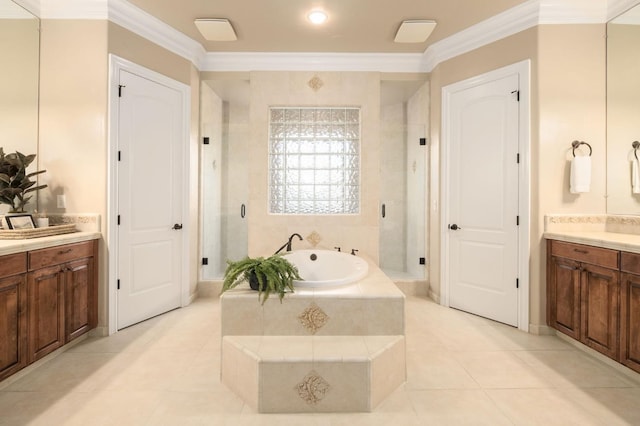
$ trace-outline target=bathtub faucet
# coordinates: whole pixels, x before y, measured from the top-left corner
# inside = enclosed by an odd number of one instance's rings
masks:
[[[292,243],[293,237],[297,236],[301,242],[303,238],[300,234],[296,233],[294,233],[289,237],[287,242],[274,253],[277,254],[281,252],[282,250],[286,249],[287,253],[288,252],[292,250]]]

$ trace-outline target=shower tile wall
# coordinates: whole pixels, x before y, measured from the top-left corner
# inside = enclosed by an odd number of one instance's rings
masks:
[[[332,248],[339,245],[346,251],[356,249],[378,262],[380,167],[380,82],[378,73],[354,72],[251,72],[251,95],[250,118],[252,125],[245,157],[249,163],[249,249],[249,255],[263,255],[273,253],[291,233],[297,232],[304,236],[316,230],[322,237],[321,247]],[[361,108],[361,199],[360,214],[329,216],[271,215],[267,213],[268,181],[268,110],[269,106],[357,106]],[[322,86],[316,89],[308,83],[316,77],[322,82]],[[294,242],[294,248],[304,247],[303,243],[296,246]]]

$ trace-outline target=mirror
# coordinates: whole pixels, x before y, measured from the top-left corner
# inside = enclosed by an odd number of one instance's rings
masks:
[[[38,91],[39,69],[39,20],[27,11],[10,0],[0,0],[0,56],[2,60],[2,66],[0,70],[0,146],[4,148],[5,154],[18,150],[25,154],[33,154],[37,152],[38,124]]]
[[[640,159],[640,149],[634,152],[633,141],[640,141],[640,48],[640,4],[607,23],[607,214],[640,215],[640,181],[635,194],[632,188],[632,163],[636,155]]]

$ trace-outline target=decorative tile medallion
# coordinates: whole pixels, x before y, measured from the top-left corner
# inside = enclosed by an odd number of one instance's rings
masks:
[[[319,307],[316,304],[312,302],[309,307],[302,312],[298,317],[299,320],[304,327],[312,334],[314,334],[328,322],[329,318],[327,314]]]
[[[322,239],[320,235],[315,231],[314,231],[306,237],[305,240],[309,242],[314,248],[319,244]]]
[[[316,75],[308,81],[308,85],[310,88],[316,92],[322,88],[324,84],[324,82]]]
[[[303,380],[302,382],[297,384],[295,388],[298,394],[307,404],[314,405],[322,400],[330,389],[330,385],[319,375],[315,371],[311,371]]]

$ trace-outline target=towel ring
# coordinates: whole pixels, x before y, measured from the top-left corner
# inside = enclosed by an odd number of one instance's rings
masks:
[[[640,143],[639,141],[635,141],[631,143],[634,150],[634,155],[636,159],[636,160],[640,160],[638,158],[637,151],[640,147]]]
[[[590,153],[589,151],[589,156],[593,155],[592,154],[592,147],[587,143],[583,141],[578,141],[576,140],[572,142],[573,154],[574,158],[575,156],[575,150],[581,145],[586,145],[589,147]],[[640,147],[640,142],[639,145]]]

